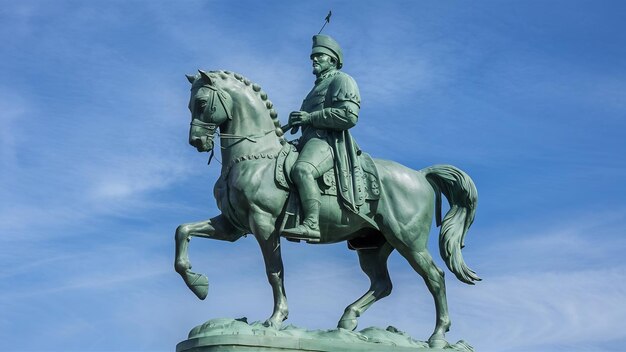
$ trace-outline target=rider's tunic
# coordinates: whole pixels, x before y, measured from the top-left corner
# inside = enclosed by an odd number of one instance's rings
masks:
[[[356,155],[360,154],[360,150],[348,131],[357,122],[360,105],[360,96],[358,86],[352,77],[340,71],[333,71],[321,76],[316,80],[315,85],[304,100],[300,110],[310,113],[310,124],[303,126],[302,136],[299,143],[300,149],[306,148],[307,142],[312,139],[324,140],[331,147],[338,176],[338,190],[347,208],[358,213],[358,207],[365,202],[365,193],[362,184],[362,170]],[[327,156],[320,152],[316,153],[304,153],[298,160],[310,163],[317,167]],[[328,170],[319,170],[323,172]]]

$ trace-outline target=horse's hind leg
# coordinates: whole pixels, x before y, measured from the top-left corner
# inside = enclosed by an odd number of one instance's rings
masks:
[[[175,254],[175,269],[181,276],[187,285],[198,298],[202,299],[206,298],[208,291],[208,278],[204,275],[192,272],[188,254],[188,250],[189,242],[192,236],[216,239],[230,241],[234,241],[240,238],[244,234],[237,230],[221,215],[211,219],[193,223],[189,223],[181,225],[176,229],[175,240],[176,245]]]
[[[350,330],[355,330],[358,324],[357,318],[375,302],[391,294],[392,286],[387,267],[387,259],[394,248],[389,243],[385,242],[384,246],[374,249],[361,249],[357,251],[361,268],[369,278],[371,282],[369,290],[361,297],[356,301],[348,306],[338,323],[338,327]]]
[[[409,262],[416,272],[421,275],[434,299],[436,311],[436,325],[433,333],[428,341],[431,348],[442,348],[448,346],[445,335],[451,324],[449,317],[446,294],[444,273],[441,269],[437,267],[427,249],[414,249],[409,247],[401,246],[398,250]]]

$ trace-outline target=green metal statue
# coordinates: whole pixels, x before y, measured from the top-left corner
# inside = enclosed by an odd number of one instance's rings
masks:
[[[435,328],[428,341],[431,347],[447,347],[445,335],[450,326],[443,271],[436,266],[426,246],[433,217],[441,228],[439,240],[440,253],[450,271],[461,281],[470,284],[480,279],[465,263],[461,252],[466,234],[474,219],[477,201],[477,190],[468,174],[451,165],[436,165],[417,171],[391,161],[375,159],[360,151],[347,130],[356,124],[360,105],[359,91],[353,78],[339,71],[343,64],[342,52],[337,42],[327,36],[315,35],[311,56],[316,83],[298,111],[291,113],[286,128],[302,128],[303,133],[297,147],[285,140],[276,112],[261,87],[238,74],[226,71],[201,72],[187,77],[191,85],[189,143],[200,152],[213,152],[215,135],[219,135],[223,163],[220,177],[215,184],[214,193],[221,214],[211,219],[182,225],[177,228],[175,268],[192,291],[202,300],[208,295],[208,278],[192,271],[187,252],[191,236],[231,241],[235,241],[247,234],[253,234],[260,245],[274,299],[274,310],[265,325],[278,328],[288,316],[280,238],[319,243],[347,241],[350,248],[357,251],[361,267],[370,279],[371,285],[364,295],[346,308],[338,323],[339,328],[355,330],[359,316],[378,300],[390,294],[392,286],[387,269],[387,258],[396,249],[424,280],[434,299],[436,310]],[[441,193],[448,199],[450,210],[441,218]]]

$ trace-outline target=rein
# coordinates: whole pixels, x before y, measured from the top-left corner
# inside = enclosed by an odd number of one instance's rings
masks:
[[[259,135],[250,135],[246,136],[233,134],[219,133],[218,131],[218,136],[222,139],[230,139],[247,140],[253,143],[257,143],[257,139],[264,137],[270,133],[275,131],[275,129],[271,129]],[[237,143],[234,143],[227,147],[225,147],[221,146],[222,149],[226,149],[236,144]]]
[[[253,143],[257,143],[257,139],[262,138],[275,131],[275,129],[271,129],[258,135],[244,135],[230,134],[217,132],[217,135],[222,139],[230,139],[247,140]],[[197,120],[194,119],[189,125],[199,127],[208,131],[207,136],[211,137],[215,132],[218,126],[213,123],[208,123]],[[223,149],[227,149],[235,144],[233,144],[227,147],[220,147]]]
[[[228,149],[243,141],[248,141],[252,143],[257,143],[259,139],[263,138],[273,132],[277,132],[275,128],[266,131],[259,134],[242,135],[226,133],[220,133],[218,129],[219,125],[213,122],[207,122],[197,119],[193,119],[190,124],[192,126],[198,127],[205,130],[205,137],[212,139],[215,134],[217,134],[221,141],[226,140],[236,140],[231,144],[224,146],[220,142],[220,148],[224,150]],[[210,84],[206,84],[202,86],[211,90],[210,98],[208,106],[210,113],[209,118],[211,118],[216,109],[216,105],[221,106],[228,120],[232,120],[232,118],[225,102],[226,97],[221,94],[225,94],[218,88]],[[227,166],[227,172],[235,164],[245,160],[252,160],[260,158],[271,158],[276,157],[261,153],[263,154],[252,155],[241,157],[234,160]],[[208,163],[209,165],[214,156],[214,148],[212,148],[209,158]]]
[[[218,88],[211,85],[203,85],[212,91],[209,108],[212,113],[217,109],[215,107],[216,101],[215,97],[217,96],[217,100],[221,106],[226,115],[229,120],[232,120],[226,104],[223,99],[221,92]],[[257,143],[256,139],[264,137],[276,129],[271,129],[259,135],[241,135],[224,133],[216,132],[221,139],[228,139],[247,140],[253,143]],[[191,123],[192,126],[196,126],[204,129],[208,131],[207,136],[212,137],[218,125],[214,123],[200,121],[194,119]],[[236,144],[234,143],[227,147],[220,146],[222,149],[226,149]]]
[[[271,129],[259,135],[250,135],[246,136],[233,134],[220,133],[220,132],[217,133],[220,139],[236,139],[239,141],[245,140],[249,141],[253,143],[257,143],[257,139],[262,138],[275,131],[275,129]],[[207,130],[207,136],[212,137],[215,133],[215,131],[218,126],[213,123],[208,123],[197,120],[193,120],[189,125],[194,126]],[[214,157],[214,147],[210,153],[207,165],[209,165]],[[225,147],[220,144],[221,149],[225,150],[235,145],[240,142],[236,142],[226,147]],[[260,157],[265,158],[265,154]],[[233,166],[231,164],[228,169]],[[240,160],[235,163],[241,162]],[[217,161],[222,164],[219,160]]]

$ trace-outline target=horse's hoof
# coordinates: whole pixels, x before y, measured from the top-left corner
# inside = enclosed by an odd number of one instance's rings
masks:
[[[191,290],[200,300],[204,300],[208,294],[208,278],[204,275],[188,271],[186,276],[187,280],[186,281],[188,286]]]
[[[446,348],[450,346],[448,342],[442,337],[433,335],[429,338],[428,343],[430,348],[436,348],[441,349]]]
[[[358,325],[358,323],[357,319],[341,319],[338,323],[337,327],[340,328],[352,331],[356,329]]]

